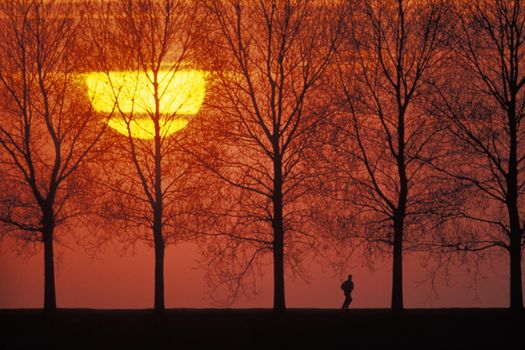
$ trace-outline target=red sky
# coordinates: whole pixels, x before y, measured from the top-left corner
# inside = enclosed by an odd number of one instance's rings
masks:
[[[70,249],[61,252],[56,278],[58,307],[83,308],[151,308],[153,301],[153,249],[138,245],[134,254],[128,252],[124,257],[116,253],[117,249],[108,247],[95,260],[83,252]],[[406,260],[405,279],[405,307],[506,307],[508,302],[507,272],[503,263],[494,263],[490,266],[484,266],[484,278],[479,281],[476,290],[467,286],[473,281],[457,270],[453,274],[454,287],[439,286],[439,299],[428,301],[429,284],[416,287],[416,282],[424,277],[415,257]],[[0,308],[38,308],[42,306],[43,294],[43,259],[40,253],[32,257],[18,257],[3,243],[0,247]],[[207,296],[209,292],[204,276],[204,270],[196,269],[198,256],[194,246],[186,244],[167,248],[165,281],[166,289],[166,304],[167,308],[180,307],[196,308],[217,307]],[[310,285],[300,280],[287,277],[286,294],[288,307],[339,308],[343,300],[339,286],[342,280],[327,268],[323,270],[320,266],[312,263]],[[353,296],[353,308],[380,308],[389,306],[390,294],[390,274],[387,259],[373,271],[363,268],[355,268],[348,272],[353,274],[356,287]],[[229,307],[257,307],[270,308],[272,304],[272,284],[270,270],[260,287],[260,294],[250,298],[241,298]]]

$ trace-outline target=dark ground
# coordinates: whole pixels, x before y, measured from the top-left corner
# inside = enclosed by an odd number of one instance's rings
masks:
[[[291,309],[278,319],[271,310],[249,309],[225,310],[171,309],[160,315],[150,310],[113,310],[61,309],[52,317],[47,316],[40,310],[0,310],[0,346],[1,350],[14,349],[69,349],[178,349],[304,349],[308,348],[327,349],[445,349],[525,349],[525,315],[512,316],[506,309],[435,309],[407,310],[402,314],[394,314],[388,310],[355,309],[344,312],[337,310]]]

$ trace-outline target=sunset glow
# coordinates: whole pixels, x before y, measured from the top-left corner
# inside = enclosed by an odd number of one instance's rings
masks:
[[[155,115],[156,107],[152,72],[116,71],[106,72],[92,72],[84,75],[89,97],[93,108],[100,113],[107,113],[118,112],[110,121],[108,125],[121,134],[128,135],[128,131],[133,138],[150,139],[154,137],[154,124],[152,119]],[[182,129],[188,124],[188,119],[183,116],[191,116],[198,113],[204,100],[206,87],[205,72],[198,70],[187,70],[174,72],[169,70],[163,70],[158,73],[158,98],[159,102],[158,111],[161,116],[160,126],[162,136],[169,136]]]
[[[238,349],[275,348],[360,349],[521,349],[525,346],[525,0],[0,0],[0,318],[2,322],[0,350],[21,349]]]

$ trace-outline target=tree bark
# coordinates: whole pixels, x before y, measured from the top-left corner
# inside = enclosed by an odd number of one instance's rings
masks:
[[[510,261],[510,310],[513,311],[519,312],[523,310],[523,301],[522,282],[521,259],[521,236],[520,232],[511,232],[512,237],[511,238],[509,253]]]
[[[509,217],[510,229],[510,243],[509,248],[510,270],[510,309],[514,311],[523,311],[522,273],[521,268],[521,244],[522,238],[517,201],[518,196],[517,175],[517,163],[515,160],[515,146],[511,147],[511,154],[509,164],[509,172],[507,182],[507,208]]]
[[[164,294],[164,265],[165,245],[164,240],[162,236],[162,232],[161,228],[157,224],[157,220],[155,220],[154,234],[155,254],[155,265],[154,288],[154,307],[156,311],[162,311],[165,309]]]
[[[285,302],[284,266],[284,240],[283,217],[283,204],[282,181],[282,167],[280,157],[277,156],[274,161],[274,185],[273,204],[274,208],[273,229],[274,233],[273,248],[274,272],[274,302],[273,307],[274,311],[282,312],[286,309]]]
[[[44,215],[43,224],[43,228],[44,260],[44,311],[52,311],[56,310],[56,297],[55,284],[54,261],[54,249],[53,245],[54,241],[54,228],[52,215]]]
[[[164,294],[164,266],[165,244],[162,229],[163,203],[162,185],[161,152],[160,126],[159,122],[160,118],[160,100],[158,94],[158,72],[155,72],[153,86],[154,84],[154,94],[156,107],[155,126],[155,182],[154,186],[155,196],[155,201],[153,207],[153,212],[154,218],[153,229],[155,249],[155,277],[154,306],[156,311],[162,311],[165,309]]]
[[[513,311],[519,311],[523,310],[522,280],[521,263],[521,242],[522,238],[518,206],[518,197],[519,193],[518,178],[518,171],[517,149],[518,145],[516,109],[516,100],[517,90],[514,83],[511,87],[512,94],[510,104],[508,109],[509,127],[510,140],[507,181],[507,187],[506,204],[509,218],[510,230],[510,243],[509,247],[510,269],[510,309]]]
[[[397,212],[394,219],[394,231],[393,254],[392,288],[391,303],[391,309],[398,311],[403,310],[404,306],[403,301],[403,217]]]
[[[406,209],[408,197],[408,181],[406,172],[405,155],[405,116],[406,106],[403,106],[398,98],[398,131],[397,135],[398,151],[396,158],[397,167],[399,179],[399,189],[398,202],[394,214],[393,264],[392,279],[392,283],[391,310],[400,311],[404,309],[403,294],[403,249],[404,227],[404,222],[406,214]],[[400,96],[399,89],[396,96]]]

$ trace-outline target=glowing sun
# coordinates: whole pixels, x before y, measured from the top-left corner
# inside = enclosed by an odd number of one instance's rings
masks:
[[[119,133],[141,139],[153,139],[155,135],[153,118],[157,109],[155,101],[153,77],[152,72],[117,71],[106,72],[92,72],[84,75],[89,97],[93,108],[100,113],[110,113],[115,110],[115,115],[107,124]],[[186,127],[189,121],[189,117],[198,113],[204,100],[206,85],[205,72],[198,70],[186,70],[174,72],[169,70],[161,70],[158,75],[158,109],[160,116],[160,136],[169,136]]]

